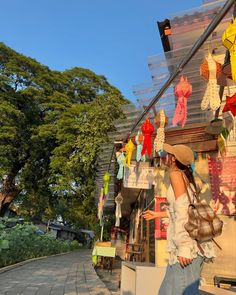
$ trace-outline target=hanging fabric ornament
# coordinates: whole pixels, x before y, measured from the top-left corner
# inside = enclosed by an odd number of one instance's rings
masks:
[[[221,64],[217,63],[214,59],[210,53],[209,53],[200,67],[200,74],[204,80],[205,79],[208,82],[207,87],[202,100],[201,105],[201,110],[206,110],[210,105],[210,108],[214,111],[216,111],[220,106],[221,101],[217,84],[217,78],[219,78],[221,74]]]
[[[234,119],[232,114],[230,113],[232,112],[222,112],[222,118],[224,122],[224,126],[226,127],[229,132],[234,129]]]
[[[181,76],[180,81],[176,86],[175,89],[175,95],[178,99],[178,100],[175,112],[173,119],[173,125],[175,126],[179,123],[181,124],[182,128],[184,127],[187,119],[187,101],[189,97],[192,93],[192,85],[188,82],[187,77],[185,77]]]
[[[227,140],[229,133],[228,129],[227,128],[223,126],[222,128],[222,132],[221,133],[225,140]]]
[[[152,142],[151,137],[154,131],[154,126],[151,124],[149,119],[146,119],[146,120],[143,124],[141,129],[144,136],[144,140],[142,149],[141,153],[142,157],[146,153],[150,156],[151,156],[152,150]]]
[[[229,50],[230,56],[231,72],[232,76],[232,80],[236,82],[236,18],[235,18],[233,23],[230,23],[227,28],[224,32],[222,36],[222,42],[225,47]]]
[[[155,123],[156,123],[158,128],[157,131],[156,136],[154,142],[154,149],[157,153],[158,152],[163,149],[163,145],[165,140],[165,135],[164,131],[165,125],[166,127],[168,123],[168,119],[165,114],[165,112],[162,108],[158,114],[155,119]]]
[[[230,97],[231,96],[226,96],[226,102],[224,107],[222,111],[223,113],[226,112],[230,111],[233,116],[235,117],[236,115],[236,92],[234,95]]]
[[[125,162],[126,157],[125,156],[123,152],[119,153],[121,152],[117,152],[116,154],[117,162],[119,166],[118,172],[117,175],[117,179],[121,180],[122,179],[123,179],[124,168]]]
[[[195,162],[197,158],[197,154],[194,150],[193,152],[194,156],[194,161],[190,164],[192,165],[190,165],[194,176],[195,172]]]
[[[141,154],[144,138],[143,134],[139,131],[138,130],[137,136],[136,134],[135,141],[137,146],[136,147],[136,160],[137,162],[142,161],[144,162],[145,160],[145,155],[142,156]]]
[[[107,198],[108,194],[109,188],[110,174],[107,172],[106,172],[103,178],[104,182],[104,186],[103,184],[104,189],[104,193]]]
[[[122,202],[123,204],[123,198],[121,194],[122,193],[118,193],[118,194],[115,199],[116,207],[116,213],[115,211],[116,221],[115,226],[118,227],[120,226],[120,218],[122,217],[121,206]]]
[[[128,167],[129,167],[131,163],[132,155],[134,148],[135,147],[131,139],[130,138],[128,142],[125,146],[126,154],[126,165],[128,165]]]
[[[225,140],[222,134],[219,134],[217,138],[217,145],[221,155],[223,155],[226,151]]]
[[[101,227],[103,224],[103,208],[105,200],[104,199],[104,190],[102,187],[100,191],[100,196],[98,206],[98,217],[100,224]]]

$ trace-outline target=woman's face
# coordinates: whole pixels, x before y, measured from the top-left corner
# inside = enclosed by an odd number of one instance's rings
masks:
[[[161,159],[163,164],[164,165],[168,167],[170,167],[172,163],[172,161],[173,155],[169,154],[170,153],[163,152],[162,157],[161,155]]]

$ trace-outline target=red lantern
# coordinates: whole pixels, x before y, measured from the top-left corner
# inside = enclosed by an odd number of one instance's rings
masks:
[[[146,152],[150,156],[152,152],[152,144],[151,135],[153,134],[154,130],[154,126],[151,124],[149,119],[146,119],[146,120],[142,126],[142,132],[144,136],[144,140],[142,150],[141,155],[144,156]]]

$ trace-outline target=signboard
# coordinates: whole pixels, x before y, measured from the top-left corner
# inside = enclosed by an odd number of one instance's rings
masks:
[[[214,209],[216,213],[221,214],[228,214],[226,215],[236,214],[236,157],[222,157],[220,158],[209,158],[208,160],[209,172],[211,187],[213,202]]]
[[[155,218],[155,238],[160,239],[166,239],[168,222],[168,218]],[[167,199],[163,197],[155,197],[155,212],[166,211],[167,201]]]
[[[148,189],[152,189],[152,184],[154,180],[154,172],[153,174],[154,169],[153,167],[149,167],[145,166],[131,164],[129,167],[127,166],[124,167],[124,171],[123,186],[126,188]]]

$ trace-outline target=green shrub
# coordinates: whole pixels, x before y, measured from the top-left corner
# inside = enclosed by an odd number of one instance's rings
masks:
[[[76,241],[70,242],[62,240],[56,238],[50,234],[40,235],[37,232],[38,228],[34,225],[29,223],[20,224],[14,223],[9,226],[9,220],[3,217],[0,221],[0,267],[6,266],[15,263],[32,258],[41,257],[70,251],[78,248],[78,242]]]
[[[77,240],[73,240],[70,244],[70,248],[71,250],[75,250],[79,248],[79,244]]]

